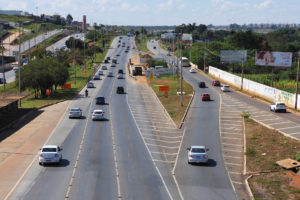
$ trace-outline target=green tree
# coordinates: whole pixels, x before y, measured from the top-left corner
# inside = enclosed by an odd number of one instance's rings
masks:
[[[73,19],[72,15],[68,14],[66,18],[67,24],[70,25],[72,24]]]

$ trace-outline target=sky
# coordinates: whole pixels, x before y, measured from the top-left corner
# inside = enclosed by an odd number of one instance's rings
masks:
[[[239,24],[262,23],[293,23],[300,24],[300,0],[8,0],[0,0],[0,10],[22,10],[36,15],[45,14],[51,15],[56,14],[66,17],[67,14],[71,14],[76,21],[82,21],[82,15],[87,15],[87,23],[91,23],[117,25],[179,25],[183,23],[188,23],[222,25],[227,25],[235,23]]]

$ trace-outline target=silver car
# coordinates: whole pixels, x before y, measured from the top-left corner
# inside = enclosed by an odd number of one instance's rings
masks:
[[[82,110],[79,108],[70,108],[69,113],[69,118],[81,118],[82,116]]]
[[[47,163],[55,163],[59,164],[62,160],[62,152],[61,152],[63,149],[56,145],[45,145],[40,149],[39,160],[39,165],[43,165]]]
[[[187,148],[188,152],[188,164],[195,163],[201,163],[208,164],[208,157],[207,153],[208,149],[207,150],[205,146],[192,146],[189,148]]]

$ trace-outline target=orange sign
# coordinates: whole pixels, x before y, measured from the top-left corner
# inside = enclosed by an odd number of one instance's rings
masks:
[[[168,86],[159,86],[159,91],[169,91],[170,89],[170,87]]]
[[[49,96],[50,94],[50,89],[46,89],[46,95]]]
[[[168,98],[168,92],[166,90],[164,93],[164,97],[167,98]]]
[[[151,74],[150,79],[153,80],[153,74]]]
[[[63,89],[71,88],[71,84],[65,84],[60,87]]]

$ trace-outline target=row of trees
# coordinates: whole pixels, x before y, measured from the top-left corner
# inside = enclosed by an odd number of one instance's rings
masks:
[[[34,89],[35,98],[42,97],[46,97],[46,90],[48,89],[52,90],[56,90],[58,86],[65,84],[69,76],[68,66],[61,63],[58,59],[48,58],[43,58],[41,59],[39,58],[29,62],[29,64],[25,67],[21,69],[21,78],[22,76],[21,82],[22,90],[30,88]],[[18,81],[18,73],[16,73],[17,79]]]

